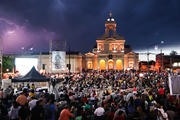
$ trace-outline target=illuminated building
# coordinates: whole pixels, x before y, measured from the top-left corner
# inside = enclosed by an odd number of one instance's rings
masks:
[[[146,61],[140,61],[139,64],[139,70],[142,71],[149,71],[147,70],[151,71],[155,71],[156,70],[155,65],[155,61],[149,61],[149,63]],[[149,66],[149,70],[148,68]]]
[[[86,68],[86,70],[100,70],[98,71],[105,70],[117,70],[138,69],[138,54],[134,52],[129,48],[127,47],[126,49],[125,45],[125,41],[124,37],[118,34],[116,28],[117,25],[114,18],[112,17],[112,13],[110,13],[110,15],[108,19],[106,20],[105,25],[105,32],[102,36],[98,37],[96,41],[97,45],[97,48],[94,48],[93,51],[85,54]]]
[[[180,55],[171,54],[169,55],[159,54],[157,55],[156,56],[156,71],[172,70],[176,71],[180,71]]]

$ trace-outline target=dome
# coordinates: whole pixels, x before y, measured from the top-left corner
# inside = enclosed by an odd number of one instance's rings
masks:
[[[114,18],[111,18],[111,21],[114,21]]]

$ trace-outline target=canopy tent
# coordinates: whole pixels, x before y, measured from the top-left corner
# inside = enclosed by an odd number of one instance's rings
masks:
[[[24,76],[23,77],[19,77],[12,79],[12,82],[46,82],[50,79],[49,78],[42,75],[40,75],[40,73],[36,70],[34,66],[33,66],[31,70]]]

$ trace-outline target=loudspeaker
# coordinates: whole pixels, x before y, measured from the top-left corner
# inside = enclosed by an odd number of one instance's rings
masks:
[[[45,70],[45,68],[46,64],[42,64],[42,69]]]

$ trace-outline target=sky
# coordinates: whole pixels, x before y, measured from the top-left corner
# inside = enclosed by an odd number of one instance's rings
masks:
[[[147,48],[152,48],[156,45],[163,47],[171,45],[171,46],[176,45],[176,46],[180,45],[180,0],[0,0],[0,38],[1,42],[0,46],[3,46],[3,53],[19,53],[29,51],[37,52],[39,51],[43,52],[49,50],[49,41],[52,40],[62,41],[66,41],[66,46],[70,46],[71,50],[75,51],[86,52],[91,51],[96,44],[96,38],[104,33],[104,24],[109,15],[110,10],[114,18],[117,23],[117,32],[125,38],[127,44],[131,45],[132,49],[138,51],[147,50]],[[162,40],[165,44],[160,44]],[[170,47],[173,49],[175,47]]]

